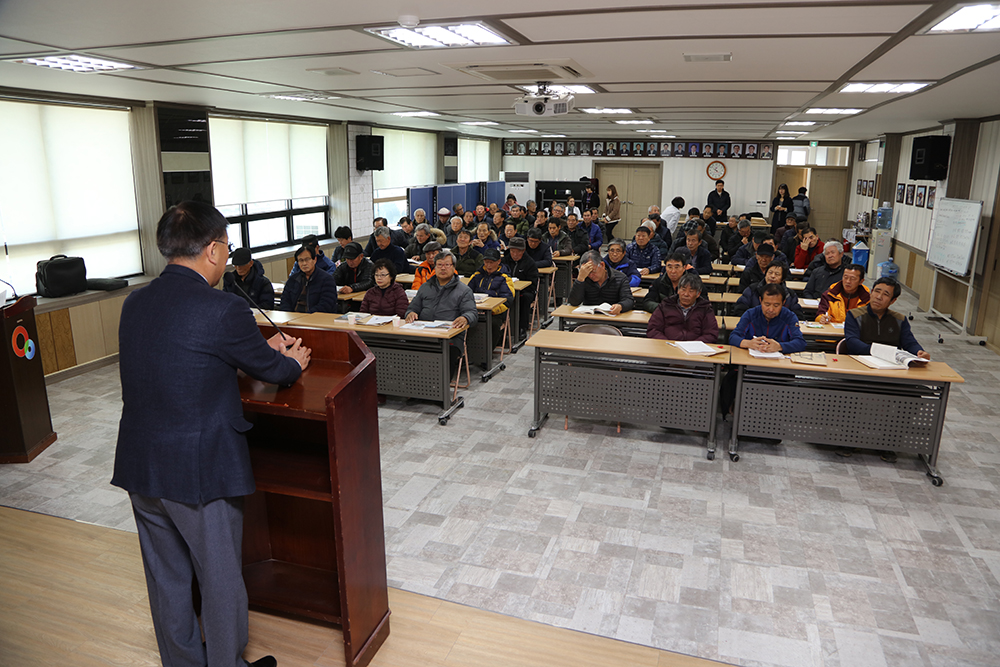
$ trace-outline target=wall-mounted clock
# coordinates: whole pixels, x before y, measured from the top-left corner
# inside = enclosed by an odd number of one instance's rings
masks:
[[[706,170],[708,177],[714,181],[724,178],[727,170],[725,164],[720,161],[716,160],[709,163]]]

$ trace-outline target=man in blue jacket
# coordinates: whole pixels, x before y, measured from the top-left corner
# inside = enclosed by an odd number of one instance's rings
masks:
[[[651,243],[651,229],[641,224],[635,231],[635,240],[629,244],[626,250],[626,255],[634,264],[641,275],[656,274],[661,273],[661,254],[657,247]]]
[[[619,239],[615,239],[608,244],[608,252],[604,259],[604,262],[610,274],[611,270],[615,270],[624,274],[629,280],[629,287],[639,287],[641,280],[640,273],[633,260],[628,257],[624,242]],[[641,228],[644,232],[649,232],[645,227]],[[644,235],[648,237],[648,233]]]
[[[280,310],[287,312],[299,312],[312,313],[317,312],[334,313],[338,312],[338,293],[335,279],[330,274],[317,269],[315,249],[304,245],[294,254],[299,271],[290,275],[284,287],[281,299]]]
[[[227,220],[214,208],[202,202],[184,202],[168,210],[157,224],[157,247],[169,262],[159,277],[124,300],[119,327],[119,353],[123,403],[112,483],[129,492],[136,521],[156,638],[163,665],[245,665],[242,655],[248,641],[248,602],[242,574],[243,497],[256,491],[244,434],[252,425],[244,419],[237,379],[238,369],[263,382],[292,385],[310,362],[310,350],[279,334],[265,341],[244,299],[214,288],[225,272],[228,255]],[[192,582],[196,575],[202,598],[201,630],[192,601]],[[269,655],[252,663],[256,667],[275,667],[275,659]]]

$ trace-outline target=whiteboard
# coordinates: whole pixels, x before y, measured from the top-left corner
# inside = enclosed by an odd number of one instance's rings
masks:
[[[983,202],[945,198],[939,198],[936,203],[931,228],[928,251],[926,258],[928,263],[940,269],[959,276],[968,275],[971,257],[975,246]]]

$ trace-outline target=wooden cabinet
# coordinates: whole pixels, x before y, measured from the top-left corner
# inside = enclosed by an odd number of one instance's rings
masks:
[[[240,385],[245,417],[255,425],[247,434],[257,491],[246,500],[243,545],[244,575],[251,608],[293,614],[342,626],[347,665],[367,665],[389,634],[389,620],[380,469],[375,358],[355,333],[281,327],[286,334],[304,339],[302,344],[312,348],[312,363],[295,385],[284,388],[240,376]],[[276,332],[271,326],[261,326],[265,338]]]

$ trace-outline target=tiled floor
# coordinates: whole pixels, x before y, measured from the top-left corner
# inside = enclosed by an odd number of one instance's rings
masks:
[[[615,425],[571,419],[568,431],[556,415],[533,440],[526,436],[532,409],[531,349],[508,358],[508,369],[487,384],[476,383],[464,393],[467,404],[445,427],[438,426],[434,404],[390,400],[379,412],[390,585],[511,615],[680,652],[747,665],[827,666],[831,667],[1000,665],[1000,450],[998,446],[1000,358],[978,345],[933,342],[942,325],[916,320],[913,330],[935,357],[952,365],[968,382],[953,386],[939,465],[946,486],[933,488],[916,458],[903,457],[893,466],[866,452],[842,459],[830,448],[794,443],[741,445],[741,461],[706,461],[701,437]],[[126,494],[109,486],[120,396],[115,365],[49,387],[59,441],[30,465],[0,466],[0,503],[134,531]],[[915,304],[904,296],[897,305],[904,312]]]

